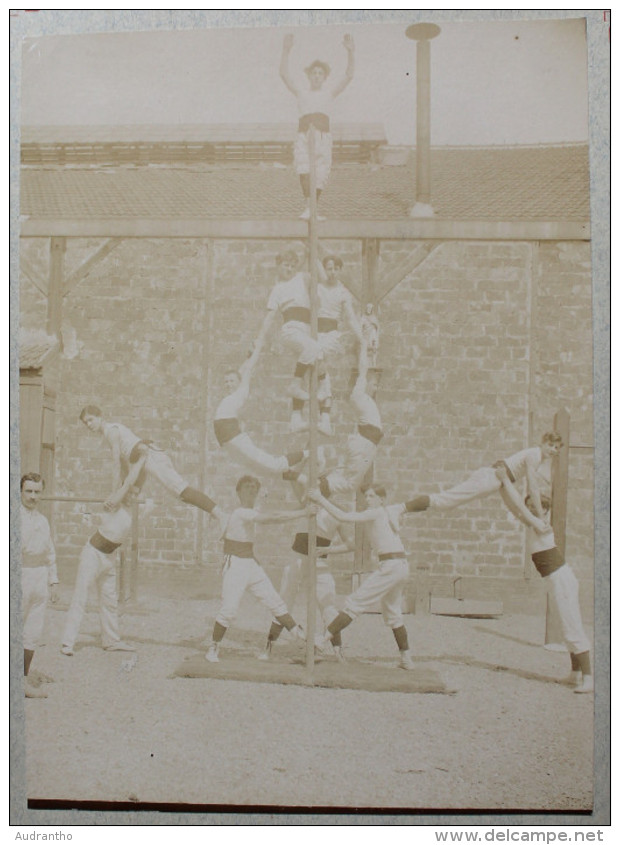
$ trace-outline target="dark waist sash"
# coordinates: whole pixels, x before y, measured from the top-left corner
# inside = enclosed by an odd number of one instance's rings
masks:
[[[533,553],[532,559],[537,570],[543,578],[546,577],[564,565],[564,560],[558,548],[554,548]]]
[[[396,551],[392,552],[380,554],[378,556],[379,561],[382,562],[388,560],[397,559],[401,559],[406,560],[406,553],[403,551]]]
[[[132,449],[129,456],[129,463],[135,463],[141,458],[140,451],[140,447],[145,446],[150,447],[155,442],[151,440],[140,440]]]
[[[327,333],[338,329],[338,323],[337,319],[324,317],[318,317],[318,332]]]
[[[358,427],[358,433],[365,438],[372,442],[373,444],[378,445],[383,436],[383,433],[380,428],[371,424],[360,424]]]
[[[504,460],[500,460],[495,462],[492,466],[493,468],[504,467],[508,475],[509,479],[512,483],[516,483],[516,480],[509,466],[505,462]]]
[[[234,539],[224,538],[224,555],[232,555],[241,558],[254,558],[253,545],[251,542],[232,540]]]
[[[292,548],[292,550],[299,554],[308,555],[308,532],[302,532],[296,534]],[[328,539],[317,535],[316,540],[316,547],[326,547],[330,546],[331,541]],[[327,557],[327,554],[323,554],[318,557]]]
[[[323,113],[310,113],[300,117],[298,127],[298,132],[307,132],[310,126],[314,126],[319,132],[328,133],[330,130],[330,121],[329,116]]]
[[[294,306],[287,309],[283,313],[283,321],[285,322],[295,321],[310,324],[310,309],[299,306]]]
[[[237,418],[225,418],[214,420],[213,425],[216,438],[221,447],[242,432]]]
[[[120,547],[121,543],[116,543],[109,540],[97,531],[90,539],[89,542],[95,549],[105,554],[110,554]]]

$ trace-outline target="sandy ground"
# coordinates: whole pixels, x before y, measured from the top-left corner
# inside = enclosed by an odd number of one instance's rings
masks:
[[[544,617],[506,612],[496,620],[407,615],[406,621],[417,662],[438,674],[452,694],[377,692],[171,676],[186,657],[206,650],[200,639],[209,633],[218,604],[217,599],[181,599],[143,593],[137,606],[122,615],[123,636],[137,647],[136,655],[103,652],[99,645],[98,620],[94,607],[86,614],[74,657],[60,655],[59,642],[70,590],[65,588],[60,607],[48,611],[46,645],[36,653],[33,665],[54,677],[46,700],[25,700],[28,798],[76,801],[129,801],[222,805],[449,810],[590,810],[593,798],[593,696],[576,695],[560,681],[567,675],[568,655],[543,649]],[[398,675],[394,641],[377,614],[363,616],[344,632],[346,652],[352,658],[372,658]],[[269,624],[269,615],[248,596],[222,650],[222,660],[236,660],[235,652],[260,647]],[[303,648],[282,638],[273,660],[286,662],[292,656],[303,656]]]

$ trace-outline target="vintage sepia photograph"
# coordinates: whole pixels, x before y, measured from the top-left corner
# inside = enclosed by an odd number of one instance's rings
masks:
[[[36,824],[49,811],[72,810],[91,824],[96,810],[147,825],[150,811],[167,811],[169,823],[189,812],[407,814],[408,823],[425,823],[423,814],[494,814],[522,822],[551,813],[584,825],[601,802],[595,778],[608,764],[596,754],[595,701],[608,708],[608,669],[596,664],[595,638],[608,632],[605,553],[595,551],[597,508],[595,435],[596,379],[591,194],[593,144],[587,63],[591,20],[577,13],[455,20],[448,12],[390,12],[381,21],[352,16],[327,23],[275,12],[261,25],[247,24],[240,11],[224,25],[205,16],[125,20],[117,27],[52,28],[15,14],[15,201],[18,212],[12,275],[13,395],[18,404],[12,460],[11,651],[16,670],[12,712],[15,817]]]

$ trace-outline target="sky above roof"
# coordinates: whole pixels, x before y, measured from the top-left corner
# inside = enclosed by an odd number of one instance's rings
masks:
[[[294,33],[294,45],[290,60],[291,74],[302,85],[304,80],[303,68],[317,57],[331,64],[330,83],[343,76],[347,58],[342,42],[345,33],[352,33],[356,46],[354,79],[334,103],[334,122],[381,122],[391,144],[415,144],[416,44],[405,36],[405,25],[384,24],[340,26],[210,29],[38,37],[24,40],[22,63],[21,119],[26,125],[89,125],[295,122],[298,116],[295,101],[278,76],[283,33]],[[441,23],[441,34],[431,42],[431,92],[432,144],[442,145],[536,144],[586,141],[588,136],[586,31],[584,19],[546,21]]]

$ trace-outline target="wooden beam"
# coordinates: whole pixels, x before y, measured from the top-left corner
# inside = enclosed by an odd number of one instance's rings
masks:
[[[377,295],[377,303],[383,299],[399,284],[404,280],[404,278],[416,270],[428,257],[437,248],[438,244],[434,243],[426,243],[418,246],[413,253],[407,256],[396,266],[383,275],[379,283],[379,291]]]
[[[377,271],[380,246],[380,241],[376,238],[365,238],[362,243],[362,281],[363,285],[361,301],[363,310],[368,303],[377,304]]]
[[[91,270],[107,256],[121,242],[121,238],[110,238],[103,245],[84,262],[66,278],[64,286],[64,294],[65,296],[75,287],[88,276]]]
[[[52,237],[50,243],[50,258],[48,292],[47,325],[47,333],[56,336],[61,343],[62,314],[62,306],[64,282],[64,258],[66,247],[66,239],[62,237]]]
[[[71,219],[30,217],[21,224],[21,237],[45,237],[56,236],[79,237],[144,238],[198,238],[264,240],[300,239],[306,236],[307,223],[296,219],[243,220],[192,218],[115,218]],[[324,239],[351,239],[374,238],[390,240],[553,240],[590,240],[590,221],[565,221],[559,220],[533,221],[442,220],[423,218],[404,218],[392,220],[381,219],[329,220],[317,222],[318,237]]]

